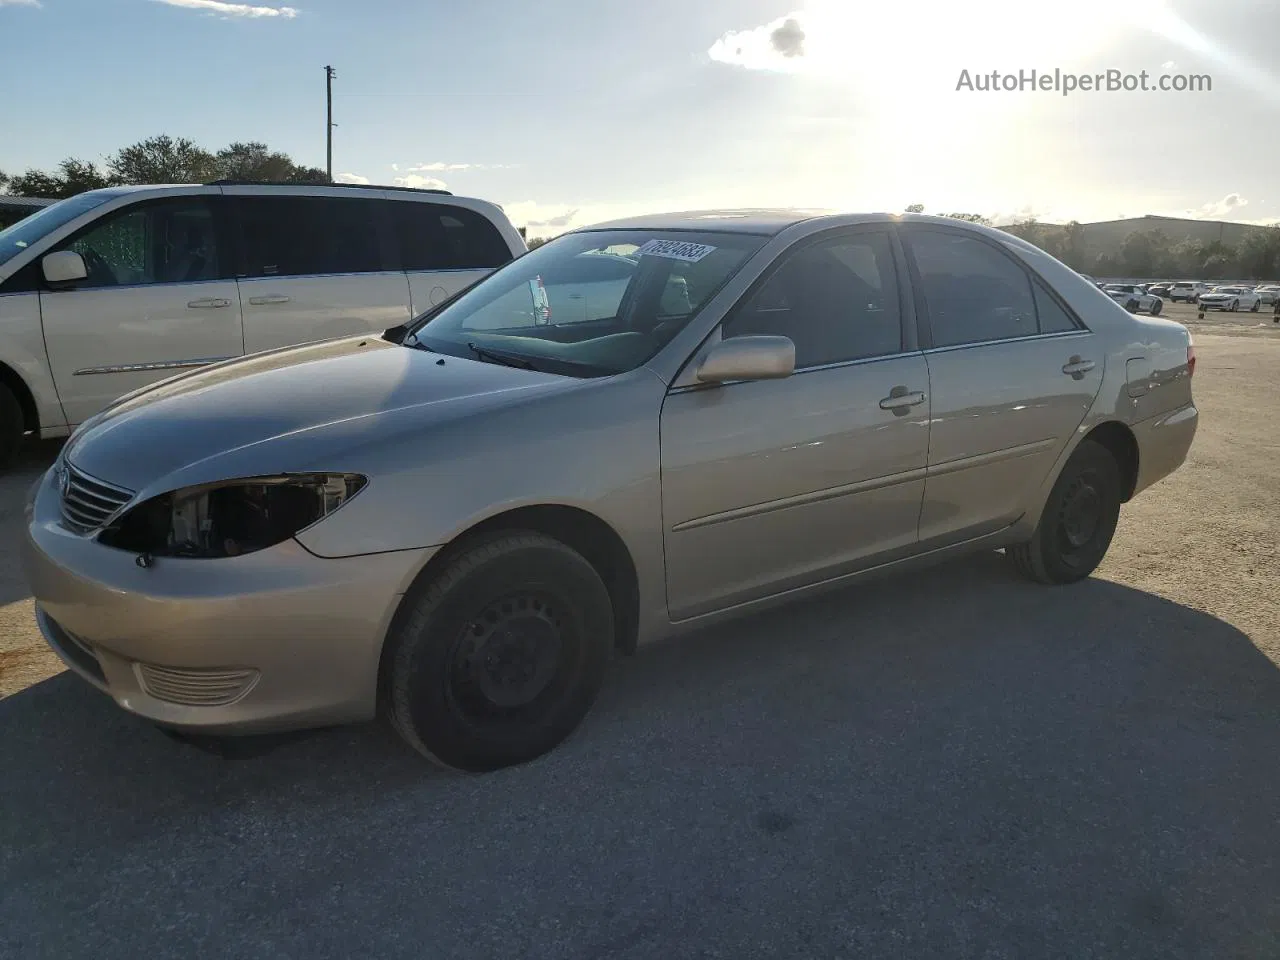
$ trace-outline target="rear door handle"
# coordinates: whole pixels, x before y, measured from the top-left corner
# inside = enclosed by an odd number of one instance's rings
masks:
[[[202,298],[189,301],[187,305],[190,308],[222,308],[230,306],[231,300],[223,298]]]
[[[879,402],[880,408],[884,410],[899,411],[921,404],[925,401],[926,395],[922,392],[911,392],[904,386],[896,386],[891,391],[890,395]]]
[[[290,302],[291,297],[282,295],[269,295],[267,296],[251,297],[249,303],[253,305],[260,305],[277,304]]]
[[[1062,372],[1078,380],[1083,378],[1084,374],[1092,370],[1095,366],[1095,362],[1091,360],[1085,360],[1078,356],[1073,356],[1068,363],[1063,366]]]

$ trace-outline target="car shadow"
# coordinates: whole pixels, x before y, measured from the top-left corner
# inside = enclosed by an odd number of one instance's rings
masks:
[[[25,496],[28,490],[52,463],[64,441],[29,441],[8,466],[0,469],[0,543],[4,543],[4,549],[0,551],[0,607],[13,602],[23,600],[30,596],[20,568],[20,553],[17,547],[23,532]]]
[[[1237,629],[1204,613],[1100,579],[1056,590],[1017,582],[995,554],[847,591],[647,648],[620,662],[581,732],[541,761],[478,778],[433,770],[377,724],[287,737],[176,742],[67,674],[0,701],[0,932],[0,954],[114,957],[149,949],[210,956],[418,956],[425,941],[441,955],[677,956],[711,943],[726,957],[769,952],[890,956],[1264,956],[1280,952],[1280,763],[1280,671]]]

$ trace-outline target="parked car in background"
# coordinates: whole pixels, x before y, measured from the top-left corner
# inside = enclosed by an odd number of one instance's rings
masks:
[[[1234,312],[1242,309],[1257,313],[1261,302],[1260,296],[1248,287],[1236,285],[1214,286],[1210,291],[1200,295],[1197,301],[1202,308],[1230,312]]]
[[[173,728],[238,732],[366,720],[381,710],[413,749],[448,766],[477,772],[525,762],[557,746],[587,715],[614,651],[873,575],[999,547],[1029,580],[1058,585],[1085,579],[1106,554],[1123,504],[1180,466],[1199,422],[1191,391],[1195,352],[1185,326],[1104,307],[1095,286],[1037,248],[1000,230],[943,218],[732,211],[642,217],[569,232],[505,266],[448,304],[380,337],[358,336],[242,358],[133,393],[84,424],[29,495],[23,557],[41,631],[70,668],[132,712]],[[603,255],[630,272],[592,319],[512,315],[510,305],[539,287],[572,289]]]
[[[0,461],[13,454],[26,432],[49,438],[64,435],[122,395],[179,372],[250,353],[354,333],[381,332],[444,300],[527,249],[519,233],[496,204],[439,192],[380,187],[290,186],[222,182],[209,185],[123,187],[90,191],[47,207],[0,232]]]
[[[1154,316],[1158,315],[1162,312],[1163,302],[1161,298],[1146,291],[1140,284],[1109,283],[1101,287],[1105,293],[1131,313],[1147,312]]]
[[[1150,294],[1163,298],[1167,298],[1173,285],[1173,281],[1161,281],[1147,285],[1145,289]]]
[[[1280,297],[1280,285],[1274,284],[1267,284],[1255,288],[1255,293],[1257,293],[1262,304],[1267,305],[1274,305]]]
[[[1173,302],[1183,302],[1194,303],[1200,294],[1208,291],[1208,284],[1198,281],[1178,281],[1171,285],[1167,298]]]

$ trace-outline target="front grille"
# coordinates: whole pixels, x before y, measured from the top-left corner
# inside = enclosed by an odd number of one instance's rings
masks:
[[[63,524],[75,532],[83,534],[100,528],[133,498],[133,491],[107,483],[86,474],[67,463],[65,467],[65,482],[61,490],[61,513]]]
[[[190,706],[220,706],[232,703],[246,695],[258,679],[258,671],[250,669],[197,669],[166,667],[137,662],[135,669],[141,685],[148,694],[156,699],[175,704]]]

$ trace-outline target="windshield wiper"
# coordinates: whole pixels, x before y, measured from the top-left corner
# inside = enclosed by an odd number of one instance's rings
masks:
[[[531,361],[524,358],[493,351],[478,345],[474,342],[468,342],[467,346],[479,359],[525,370],[537,371],[538,367]]]

